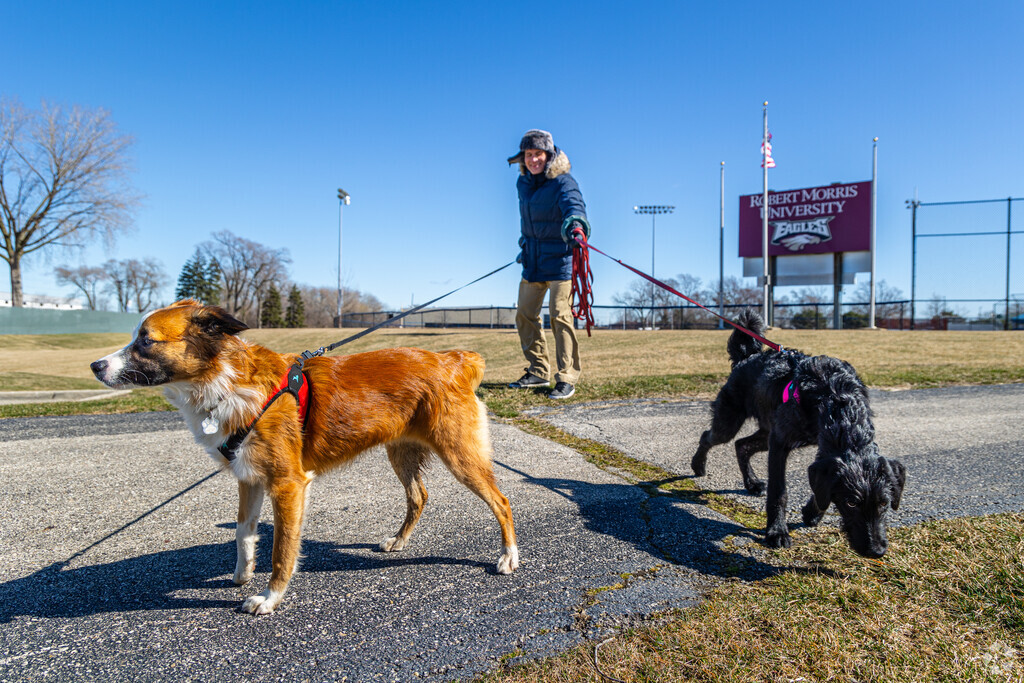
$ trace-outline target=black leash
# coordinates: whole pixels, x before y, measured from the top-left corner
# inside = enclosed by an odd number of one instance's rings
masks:
[[[324,355],[340,346],[351,342],[375,331],[380,328],[395,322],[463,289],[503,270],[517,262],[514,260],[502,266],[459,287],[422,304],[416,306],[370,327],[356,334],[325,347],[321,347],[315,351],[305,351],[301,354],[302,360]]]
[[[88,551],[127,529],[155,512],[165,506],[217,475],[221,470],[214,471],[147,511],[96,541],[76,553],[63,562],[55,563],[58,568],[69,566],[72,561],[88,552]]]

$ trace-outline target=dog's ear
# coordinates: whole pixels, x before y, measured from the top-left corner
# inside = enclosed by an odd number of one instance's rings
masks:
[[[247,325],[234,317],[222,308],[214,306],[201,306],[193,313],[192,320],[204,333],[214,335],[220,334],[227,335],[233,335],[249,328]]]
[[[818,509],[823,512],[827,509],[831,502],[833,490],[838,477],[837,466],[839,462],[833,461],[815,460],[808,468],[809,483]]]
[[[893,510],[897,510],[901,501],[902,493],[904,488],[906,475],[906,468],[900,461],[892,459],[883,459],[886,465],[886,475],[889,479],[891,494],[891,506]]]

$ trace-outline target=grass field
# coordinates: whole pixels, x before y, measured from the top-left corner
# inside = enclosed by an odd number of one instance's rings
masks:
[[[509,667],[483,677],[487,681],[931,681],[1024,681],[1024,515],[1018,513],[932,523],[890,531],[890,551],[881,562],[853,555],[838,534],[822,531],[805,535],[790,550],[766,551],[760,559],[783,569],[776,577],[756,583],[737,581],[715,590],[697,608],[665,616],[655,623],[619,632],[611,642],[586,644],[560,656]],[[851,362],[871,387],[897,389],[1024,381],[1024,335],[998,332],[773,331],[771,340],[813,354],[835,355]],[[503,385],[521,375],[523,364],[514,330],[383,330],[343,348],[348,353],[392,346],[414,346],[435,350],[466,348],[480,352],[489,364],[480,394],[497,418],[575,449],[591,462],[636,484],[706,504],[746,526],[763,529],[765,517],[602,444],[577,438],[521,414],[524,408],[549,402],[540,392],[512,391]],[[584,374],[573,402],[646,397],[710,399],[730,370],[724,347],[728,332],[690,331],[602,331],[581,339]],[[97,388],[87,364],[127,343],[127,335],[0,336],[0,390]],[[169,409],[157,389],[146,389],[118,399],[75,403],[0,406],[0,417],[96,412],[101,413]],[[275,350],[297,352],[330,344],[339,337],[337,330],[253,330],[244,336]]]
[[[958,332],[816,331],[772,330],[772,341],[813,354],[835,355],[852,363],[868,385],[879,388],[904,389],[961,384],[1024,382],[1024,335],[994,332]],[[597,331],[589,338],[581,333],[581,353],[585,369],[573,401],[651,397],[711,399],[730,370],[725,351],[727,331]],[[0,335],[0,390],[88,389],[101,387],[89,372],[89,363],[128,343],[129,335],[95,334],[91,335]],[[521,376],[524,364],[514,330],[392,330],[384,329],[339,349],[347,353],[397,346],[414,346],[431,350],[471,349],[482,353],[488,364],[481,396],[498,416],[512,417],[525,407],[547,401],[540,393],[509,391],[503,385]],[[60,412],[122,412],[170,407],[159,403],[157,391],[135,391],[139,401],[122,399],[45,407],[0,406],[0,418]],[[294,352],[326,346],[340,338],[338,329],[304,329],[300,330],[248,330],[243,336],[275,350]]]

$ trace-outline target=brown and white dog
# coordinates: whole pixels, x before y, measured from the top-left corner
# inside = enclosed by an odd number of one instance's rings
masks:
[[[382,551],[403,550],[428,498],[420,473],[433,451],[459,481],[488,503],[501,528],[503,547],[496,572],[508,575],[518,567],[519,559],[510,505],[494,480],[486,410],[474,393],[483,376],[484,362],[478,354],[467,351],[431,352],[407,347],[342,356],[310,358],[302,367],[309,387],[308,412],[303,426],[296,400],[287,395],[263,408],[297,358],[296,354],[280,354],[237,337],[247,326],[222,309],[186,299],[144,316],[130,345],[91,364],[95,377],[112,388],[164,385],[167,398],[182,413],[198,444],[237,478],[239,490],[235,584],[245,584],[254,576],[257,521],[265,493],[271,497],[274,519],[272,570],[268,589],[243,601],[242,611],[269,614],[279,605],[296,568],[308,486],[315,476],[348,462],[370,447],[384,444],[390,463],[407,491],[407,515],[396,535],[380,543]],[[222,450],[236,432],[246,437],[225,455]]]

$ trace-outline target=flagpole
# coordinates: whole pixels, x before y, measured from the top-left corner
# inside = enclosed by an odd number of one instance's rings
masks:
[[[876,328],[876,224],[877,190],[877,136],[873,140],[873,168],[871,198],[870,237],[870,277],[871,281],[870,290],[869,325],[870,330]]]
[[[768,244],[768,166],[767,162],[768,146],[767,100],[763,104],[763,133],[762,156],[763,178],[762,213],[762,249],[763,271],[763,317],[765,324],[770,327],[772,322],[769,317],[770,291]]]
[[[723,264],[724,260],[724,184],[725,162],[722,160],[720,175],[720,232],[719,277],[719,329],[724,329],[724,268]]]

